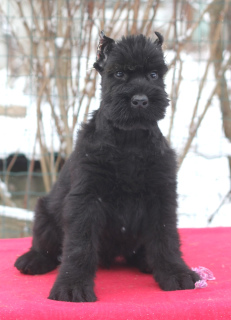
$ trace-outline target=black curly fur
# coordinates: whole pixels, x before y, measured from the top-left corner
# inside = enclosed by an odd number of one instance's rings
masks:
[[[118,42],[106,37],[102,40],[98,50],[95,66],[102,76],[102,99],[100,107],[78,133],[78,137],[74,151],[63,167],[58,181],[46,197],[39,199],[35,212],[35,220],[32,246],[30,251],[18,258],[15,265],[23,274],[40,274],[52,270],[61,262],[59,274],[49,296],[50,299],[69,301],[95,301],[96,297],[93,290],[95,273],[99,264],[109,268],[117,256],[123,256],[130,265],[137,266],[141,271],[152,273],[162,290],[192,289],[199,277],[191,271],[181,258],[180,246],[176,223],[177,194],[176,189],[176,156],[159,130],[157,121],[163,118],[168,104],[168,99],[164,87],[163,78],[167,70],[161,46],[164,38],[158,33],[158,40],[154,41],[141,35],[124,37]],[[130,102],[138,95],[145,95],[148,103],[143,107],[135,108]]]

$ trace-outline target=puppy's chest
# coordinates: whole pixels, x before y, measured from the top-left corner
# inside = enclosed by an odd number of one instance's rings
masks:
[[[142,182],[145,178],[148,166],[147,165],[147,160],[142,154],[138,152],[131,151],[129,152],[124,152],[122,153],[118,156],[114,158],[114,163],[113,163],[116,179],[118,181],[128,181],[132,182],[138,181]]]
[[[112,156],[111,163],[113,175],[113,181],[114,183],[113,190],[121,191],[131,193],[136,193],[145,192],[147,187],[148,178],[150,165],[150,161],[145,154],[141,151],[137,149],[132,150],[122,150],[115,152]]]

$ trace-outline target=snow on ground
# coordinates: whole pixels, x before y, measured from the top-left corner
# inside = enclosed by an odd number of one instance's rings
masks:
[[[183,163],[181,170],[179,171],[178,178],[179,208],[178,207],[179,217],[179,227],[196,227],[219,226],[231,226],[231,203],[224,203],[215,215],[211,223],[207,223],[209,219],[219,207],[230,189],[228,162],[226,157],[215,158],[207,160],[206,158],[199,156],[191,152],[189,154]]]
[[[26,210],[24,209],[12,207],[9,207],[0,205],[0,216],[4,216],[12,218],[15,218],[21,220],[29,221],[33,221],[34,215],[35,214],[31,211]]]
[[[214,98],[212,103],[193,142],[192,146],[179,171],[178,180],[179,206],[178,210],[180,227],[204,227],[208,226],[208,219],[219,207],[218,212],[212,221],[211,226],[231,226],[231,203],[225,203],[219,208],[226,194],[230,191],[229,169],[228,166],[227,155],[231,155],[231,145],[225,137],[222,128],[222,123],[218,100]],[[27,116],[24,118],[13,118],[0,116],[0,134],[1,140],[0,157],[4,157],[11,153],[16,152],[24,153],[28,158],[32,154],[35,141],[36,130],[36,101],[23,93],[25,79],[19,78],[15,83],[14,88],[7,87],[6,82],[6,70],[0,70],[0,85],[1,89],[0,104],[7,106],[16,104],[27,106]],[[205,66],[205,62],[201,61],[200,63],[190,55],[185,54],[183,57],[184,61],[183,80],[178,98],[176,116],[172,133],[172,145],[176,150],[179,155],[185,143],[188,132],[188,127],[195,102],[199,84],[198,79],[201,79]],[[46,137],[48,145],[53,145],[53,150],[59,150],[59,142],[52,123],[50,109],[43,105],[46,110],[43,114],[45,125]],[[24,211],[21,209],[11,208],[0,206],[0,215],[14,216],[20,218],[25,217],[30,220],[33,216],[32,212]],[[213,69],[209,71],[207,84],[200,100],[199,109],[200,114],[214,86]],[[160,127],[164,134],[168,133],[169,120],[170,116],[170,108],[169,108],[165,119],[160,122]],[[166,78],[166,91],[170,93],[173,70],[170,70]],[[166,54],[166,59],[170,61],[174,53],[170,52]],[[39,149],[37,145],[36,153],[39,157]],[[97,99],[99,96],[99,89],[97,89]]]

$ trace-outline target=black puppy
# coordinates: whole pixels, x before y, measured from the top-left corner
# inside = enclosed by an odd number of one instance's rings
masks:
[[[158,38],[155,42],[141,35],[124,37],[118,43],[102,34],[97,53],[97,60],[93,67],[102,75],[102,100],[99,108],[88,123],[84,124],[78,135],[75,150],[65,164],[60,174],[59,179],[48,196],[39,199],[36,207],[32,246],[30,251],[18,258],[15,265],[23,274],[40,274],[48,272],[57,267],[61,259],[61,264],[58,277],[49,295],[49,299],[68,301],[95,301],[94,279],[98,264],[109,267],[118,256],[123,256],[130,265],[137,266],[142,272],[150,272],[163,290],[194,289],[194,284],[199,278],[182,260],[176,222],[177,195],[176,190],[176,156],[159,130],[157,122],[164,117],[168,101],[164,86],[163,78],[167,70],[162,51],[163,36],[156,32]]]

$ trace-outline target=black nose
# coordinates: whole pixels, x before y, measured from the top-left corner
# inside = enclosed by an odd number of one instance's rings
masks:
[[[147,108],[149,103],[148,97],[146,95],[142,94],[136,94],[138,95],[134,95],[131,99],[131,106],[135,108]]]

